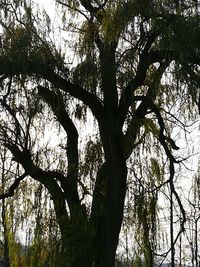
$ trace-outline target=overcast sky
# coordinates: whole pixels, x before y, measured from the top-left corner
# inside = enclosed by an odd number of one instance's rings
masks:
[[[35,0],[33,1],[37,3],[47,11],[48,15],[53,15],[55,11],[55,0]]]

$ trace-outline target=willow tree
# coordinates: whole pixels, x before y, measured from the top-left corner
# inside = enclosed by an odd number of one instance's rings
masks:
[[[53,204],[62,239],[62,266],[113,267],[122,222],[127,183],[127,163],[136,147],[146,140],[146,135],[153,135],[168,158],[170,173],[169,181],[172,193],[178,201],[184,222],[184,210],[173,185],[174,167],[176,160],[172,152],[178,148],[170,136],[170,129],[166,129],[164,117],[170,112],[165,113],[165,105],[169,106],[173,101],[184,107],[192,101],[197,103],[198,93],[200,53],[199,47],[200,37],[198,6],[197,1],[164,1],[104,0],[56,1],[57,16],[63,20],[56,20],[63,32],[59,38],[56,31],[51,31],[50,19],[37,9],[31,1],[18,1],[6,0],[1,5],[1,46],[0,50],[1,104],[0,144],[11,152],[14,164],[18,164],[21,174],[16,176],[14,182],[1,197],[8,197],[14,194],[14,190],[19,184],[21,180],[30,177],[40,182],[48,191]],[[88,115],[93,117],[96,133],[91,140],[85,140],[80,125],[88,121]],[[166,71],[171,73],[169,83],[163,81]],[[68,59],[73,54],[75,59],[70,66]]]

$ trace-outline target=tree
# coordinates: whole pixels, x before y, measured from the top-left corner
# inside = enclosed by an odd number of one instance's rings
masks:
[[[182,232],[184,228],[185,215],[183,207],[173,184],[174,166],[177,161],[172,151],[179,149],[170,136],[170,130],[166,127],[164,116],[175,117],[172,109],[172,114],[166,112],[166,106],[176,102],[183,105],[182,111],[188,110],[194,102],[198,104],[199,66],[199,38],[200,34],[199,25],[198,3],[194,1],[142,1],[98,1],[94,0],[66,1],[56,1],[58,12],[62,17],[62,26],[63,32],[61,45],[51,40],[50,20],[48,16],[41,16],[31,1],[16,1],[8,0],[1,4],[1,24],[2,30],[0,60],[1,90],[1,110],[0,139],[1,144],[12,153],[14,162],[20,165],[20,173],[3,197],[11,196],[21,180],[31,177],[42,184],[48,191],[54,206],[56,217],[60,230],[62,241],[62,266],[113,267],[123,217],[124,203],[127,186],[128,165],[134,149],[144,143],[147,138],[154,140],[166,155],[170,174],[169,181],[171,192],[178,203],[182,216]],[[88,115],[93,117],[96,133],[82,148],[79,140],[83,137],[78,129],[80,123],[88,122]],[[70,66],[67,60],[69,49],[64,50],[65,41],[71,42],[76,61]],[[48,144],[47,133],[54,126],[56,130]],[[170,73],[171,82],[163,81],[166,72]],[[72,39],[66,35],[70,31],[75,33]]]
[[[198,247],[198,229],[199,229],[198,225],[200,217],[199,210],[199,199],[200,195],[199,186],[199,174],[193,178],[193,182],[192,187],[189,192],[188,201],[190,205],[190,210],[188,218],[190,228],[189,226],[189,228],[190,234],[192,238],[189,241],[189,243],[191,247],[191,253],[192,257],[191,263],[192,261],[192,266],[198,267],[199,263],[198,254],[199,256]],[[186,237],[189,239],[189,236]]]

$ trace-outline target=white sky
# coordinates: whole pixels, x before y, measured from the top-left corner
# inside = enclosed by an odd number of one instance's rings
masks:
[[[55,0],[34,0],[34,2],[35,2],[42,6],[46,9],[48,10],[52,10],[53,7],[55,3]]]
[[[50,17],[52,20],[55,16],[55,2],[57,1],[53,0],[34,0],[32,1],[40,5],[42,9],[43,8],[45,9],[47,13]]]

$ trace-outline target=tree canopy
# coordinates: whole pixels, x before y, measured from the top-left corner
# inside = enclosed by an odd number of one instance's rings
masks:
[[[13,196],[22,183],[26,183],[26,189],[32,186],[30,178],[40,183],[38,202],[42,202],[42,190],[45,189],[54,208],[56,221],[59,227],[61,241],[60,266],[80,267],[113,267],[127,200],[127,192],[130,182],[132,187],[132,204],[135,220],[140,226],[145,266],[153,266],[156,227],[155,222],[159,192],[165,185],[169,186],[168,196],[171,201],[171,260],[174,265],[174,247],[178,238],[185,229],[186,215],[184,206],[174,184],[176,168],[183,160],[178,153],[179,147],[172,135],[173,127],[186,129],[186,121],[193,121],[198,114],[199,102],[200,26],[199,1],[157,0],[146,1],[126,0],[111,1],[87,0],[54,1],[55,15],[54,19],[32,1],[5,0],[1,4],[0,23],[1,27],[0,60],[0,110],[1,114],[0,127],[0,143],[5,155],[6,183],[2,190],[1,199]],[[178,235],[173,235],[173,205],[176,201],[180,214],[180,230]]]

